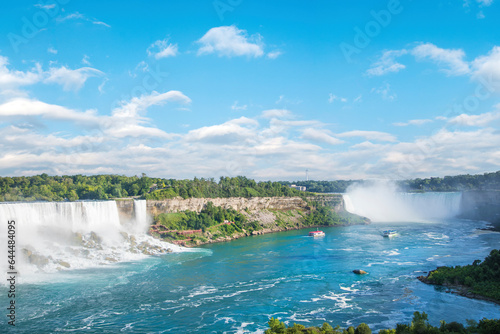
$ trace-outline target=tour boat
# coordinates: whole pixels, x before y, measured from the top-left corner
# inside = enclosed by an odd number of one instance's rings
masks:
[[[317,230],[319,231],[313,231],[309,232],[309,236],[318,237],[325,236],[325,233],[323,231]]]
[[[397,231],[395,230],[387,230],[383,231],[383,236],[386,237],[391,237],[397,235]]]

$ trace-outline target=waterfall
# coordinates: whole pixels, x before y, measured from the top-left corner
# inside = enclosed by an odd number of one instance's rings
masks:
[[[121,261],[128,261],[150,255],[160,254],[172,251],[179,251],[180,247],[153,238],[146,234],[149,224],[148,217],[146,213],[146,201],[134,201],[135,220],[121,224],[115,201],[80,201],[74,202],[0,203],[0,220],[2,230],[0,234],[1,247],[0,254],[2,260],[0,266],[5,273],[7,262],[7,221],[15,220],[16,232],[16,268],[24,272],[50,272],[61,270],[99,266]]]
[[[145,200],[134,200],[134,208],[136,227],[137,225],[137,230],[140,231],[146,232],[149,226],[149,221],[147,213],[147,201]]]
[[[457,192],[451,193],[408,193],[398,192],[393,184],[378,182],[368,185],[361,185],[354,186],[348,189],[347,193],[343,196],[346,210],[352,213],[367,217],[375,222],[402,222],[431,221],[435,219],[445,219],[454,217],[460,214],[461,193]]]

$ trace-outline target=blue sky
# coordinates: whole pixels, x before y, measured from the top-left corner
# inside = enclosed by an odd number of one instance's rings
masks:
[[[481,173],[500,170],[500,54],[499,25],[500,6],[496,0],[401,1],[259,1],[237,0],[185,1],[106,1],[47,0],[9,2],[0,17],[0,175],[69,174],[93,174],[106,173],[181,178],[245,175],[260,180],[303,180],[307,168],[312,179],[407,178]]]

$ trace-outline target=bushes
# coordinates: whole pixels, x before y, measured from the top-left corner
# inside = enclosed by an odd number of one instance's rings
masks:
[[[482,262],[479,260],[475,260],[472,265],[451,267],[441,267],[430,273],[428,279],[431,283],[441,285],[447,284],[456,285],[462,285],[468,287],[472,292],[495,300],[500,301],[500,254],[499,250],[492,250],[486,259]]]
[[[474,321],[468,321],[468,327],[456,322],[452,322],[448,324],[442,320],[440,328],[432,326],[428,322],[428,317],[426,313],[414,312],[411,324],[397,324],[395,329],[382,329],[377,334],[437,334],[441,333],[456,334],[470,334],[474,333],[483,334],[496,334],[500,333],[500,319],[493,320],[483,319],[478,323]],[[371,334],[372,332],[367,324],[361,323],[356,329],[352,326],[342,330],[339,325],[334,328],[325,322],[322,327],[311,327],[307,328],[303,325],[297,324],[287,328],[285,324],[278,319],[271,318],[268,323],[270,328],[265,331],[266,334],[310,333],[333,334]]]
[[[203,210],[199,214],[193,211],[187,211],[176,213],[164,213],[160,214],[155,217],[155,224],[162,224],[166,229],[173,230],[181,230],[200,229],[204,230],[212,226],[222,223],[226,220],[233,222],[235,224],[223,225],[220,228],[223,232],[229,235],[236,231],[241,232],[242,225],[247,221],[247,217],[233,209],[226,209],[215,206],[209,201]]]

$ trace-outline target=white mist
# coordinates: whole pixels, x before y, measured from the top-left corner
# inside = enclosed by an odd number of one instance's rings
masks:
[[[347,211],[369,218],[374,222],[421,222],[430,221],[434,219],[442,219],[451,218],[457,216],[460,212],[461,193],[406,193],[398,191],[394,183],[387,181],[372,181],[359,184],[354,184],[347,189],[344,199]]]

